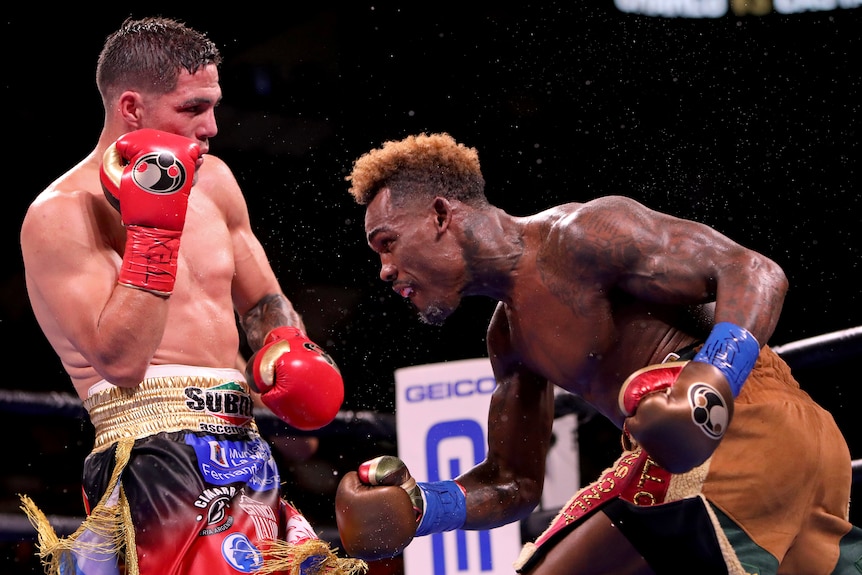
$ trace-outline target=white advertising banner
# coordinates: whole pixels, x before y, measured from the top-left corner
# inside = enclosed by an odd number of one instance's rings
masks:
[[[487,416],[490,399],[496,384],[488,358],[480,358],[401,368],[395,371],[398,454],[418,481],[436,481],[454,478],[485,459],[487,449]],[[487,531],[458,530],[415,538],[404,552],[404,575],[478,575],[511,574],[522,545],[519,521]],[[551,465],[555,472],[565,477],[562,489],[567,492],[566,499],[576,490],[577,466],[569,476],[555,465]],[[576,454],[570,454],[557,462],[577,462]],[[575,440],[571,427],[565,435]],[[563,441],[566,450],[571,451],[571,443]]]

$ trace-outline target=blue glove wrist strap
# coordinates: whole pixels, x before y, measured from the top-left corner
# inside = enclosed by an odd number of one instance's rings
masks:
[[[466,519],[466,498],[458,483],[453,480],[434,482],[417,482],[418,486],[421,490],[424,502],[424,511],[415,536],[420,536],[454,530],[462,527]]]
[[[719,369],[728,381],[734,398],[738,396],[744,383],[754,366],[760,352],[760,346],[755,337],[744,328],[729,322],[721,322],[716,324],[703,346],[692,361],[711,364]]]

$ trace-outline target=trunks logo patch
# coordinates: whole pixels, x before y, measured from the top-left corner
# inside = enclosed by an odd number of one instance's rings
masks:
[[[580,489],[569,501],[546,530],[535,542],[536,547],[542,545],[563,528],[591,512],[603,506],[609,501],[616,498],[641,506],[649,506],[664,503],[671,475],[652,460],[639,446],[635,451],[629,452],[620,457],[611,469],[607,470],[597,481]]]
[[[242,482],[255,491],[264,491],[277,488],[280,480],[279,475],[267,444],[260,437],[250,440],[238,440],[216,439],[211,436],[199,436],[188,432],[184,441],[195,450],[199,471],[206,482],[220,486],[225,486]]]
[[[692,412],[692,420],[706,435],[713,439],[720,439],[724,434],[728,425],[728,409],[722,397],[716,389],[709,385],[702,383],[696,383],[689,388],[688,397]]]
[[[289,504],[283,503],[284,509],[288,518],[287,527],[286,540],[292,544],[297,544],[305,540],[319,538],[310,524],[302,514]]]
[[[236,570],[242,573],[252,573],[259,570],[263,567],[263,553],[255,546],[254,546],[247,536],[241,533],[233,533],[224,538],[221,549],[224,560],[232,567]]]
[[[230,467],[227,458],[227,453],[224,444],[218,441],[209,441],[210,451],[209,461],[214,464],[224,468]]]
[[[238,384],[234,382],[228,382],[212,388],[203,388],[191,386],[185,388],[184,393],[187,399],[186,406],[192,411],[209,415],[219,418],[234,426],[241,426],[249,422],[253,415],[253,403],[249,394]]]
[[[277,518],[273,509],[270,505],[264,504],[242,494],[239,503],[240,508],[251,518],[254,525],[257,538],[261,540],[273,540],[277,538],[278,532]]]
[[[233,516],[228,515],[227,510],[231,507],[231,502],[239,490],[231,485],[226,487],[210,488],[203,491],[194,502],[194,506],[205,512],[196,517],[197,522],[206,521],[206,527],[199,532],[200,536],[214,535],[223,532],[232,526],[234,522]]]

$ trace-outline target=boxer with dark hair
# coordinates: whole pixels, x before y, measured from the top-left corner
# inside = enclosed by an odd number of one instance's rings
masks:
[[[21,241],[29,297],[37,320],[61,360],[95,427],[95,445],[84,466],[83,488],[88,515],[78,532],[59,539],[35,503],[23,495],[23,507],[39,530],[40,552],[50,573],[185,575],[232,575],[238,572],[328,574],[363,572],[365,562],[336,556],[300,513],[283,498],[280,477],[268,444],[259,436],[252,412],[256,396],[286,423],[300,429],[317,429],[333,420],[345,394],[340,373],[332,359],[306,336],[302,319],[283,292],[261,244],[252,232],[247,205],[233,173],[222,160],[209,154],[210,139],[218,133],[214,111],[222,97],[218,71],[221,57],[213,41],[182,23],[161,17],[127,21],[106,39],[95,74],[105,110],[104,126],[93,152],[44,190],[31,205],[22,224]],[[241,356],[237,316],[254,354],[246,364]]]
[[[786,364],[766,345],[777,323],[788,285],[783,269],[767,257],[742,246],[705,225],[657,212],[627,197],[611,196],[557,206],[528,217],[514,217],[487,201],[477,152],[445,134],[423,134],[389,142],[357,159],[348,178],[353,199],[365,207],[365,231],[369,245],[381,258],[380,278],[416,308],[422,321],[440,325],[466,296],[488,296],[499,301],[487,332],[488,354],[497,382],[488,413],[487,459],[452,480],[417,483],[402,461],[389,455],[366,462],[341,480],[336,497],[336,520],[347,552],[368,559],[399,554],[414,537],[457,529],[488,529],[525,518],[539,503],[551,439],[554,385],[580,396],[621,430],[625,451],[602,476],[576,493],[538,540],[526,544],[515,564],[518,572],[534,575],[642,574],[847,573],[862,555],[862,530],[848,523],[852,465],[846,441],[831,416],[802,390]]]

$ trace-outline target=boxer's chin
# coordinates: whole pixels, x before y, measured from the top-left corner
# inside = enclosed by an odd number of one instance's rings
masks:
[[[438,326],[442,325],[451,312],[450,310],[445,309],[438,305],[432,304],[427,307],[423,310],[419,310],[418,314],[421,321],[426,324]]]

